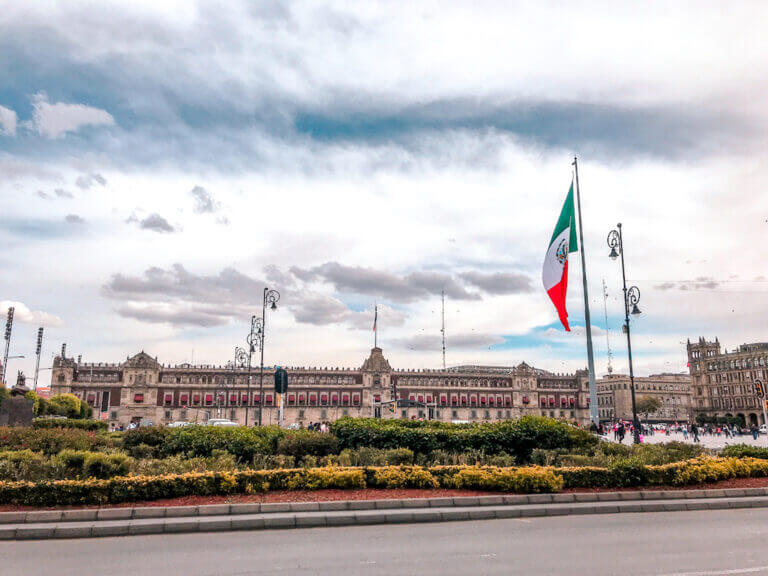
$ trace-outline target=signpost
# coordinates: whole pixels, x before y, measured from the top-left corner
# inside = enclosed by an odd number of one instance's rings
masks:
[[[277,397],[279,413],[278,416],[278,426],[282,427],[284,411],[284,395],[286,394],[288,387],[288,378],[287,371],[280,367],[276,367],[274,378],[275,386],[275,392]]]

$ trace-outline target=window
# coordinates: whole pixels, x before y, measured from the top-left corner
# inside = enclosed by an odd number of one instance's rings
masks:
[[[134,396],[134,402],[137,403],[143,403],[144,399],[144,394],[142,393],[136,393]]]
[[[475,419],[476,417],[477,419],[477,412],[476,410],[472,410],[471,413],[471,418]]]
[[[168,405],[173,403],[173,394],[171,393],[166,393],[164,396],[164,404]]]
[[[199,405],[200,403],[200,394],[193,394],[192,397],[192,404],[195,405]]]
[[[213,401],[213,395],[211,394],[206,394],[205,397],[205,405],[212,405]]]
[[[118,414],[117,411],[111,411],[110,415],[110,419],[115,420],[118,418]]]
[[[452,418],[456,419],[457,417],[457,412],[456,410],[452,410]]]
[[[166,410],[165,413],[165,419],[171,419],[171,412],[170,410]]]

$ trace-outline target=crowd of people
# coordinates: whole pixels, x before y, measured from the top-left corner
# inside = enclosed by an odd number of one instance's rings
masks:
[[[757,426],[753,424],[748,428],[725,424],[707,424],[699,425],[695,423],[674,423],[657,425],[641,424],[639,431],[640,443],[645,437],[660,434],[667,436],[682,434],[684,440],[692,439],[694,443],[700,442],[700,437],[704,435],[719,437],[732,438],[743,435],[750,435],[756,440],[760,432]],[[631,421],[618,421],[611,424],[600,424],[598,433],[606,437],[612,433],[614,441],[622,442],[627,435],[634,436],[635,428]]]

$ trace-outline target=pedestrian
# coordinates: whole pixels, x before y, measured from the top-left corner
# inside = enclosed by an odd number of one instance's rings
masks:
[[[752,436],[754,440],[757,440],[758,436],[758,428],[753,424],[750,429],[751,431]]]
[[[699,432],[698,428],[695,424],[691,424],[691,435],[692,433],[694,443],[698,443],[700,442],[699,437]]]

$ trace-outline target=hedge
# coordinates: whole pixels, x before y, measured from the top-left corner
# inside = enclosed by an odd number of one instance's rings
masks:
[[[468,466],[450,466],[427,468],[415,466],[397,466],[342,468],[338,467],[193,473],[157,476],[118,477],[105,480],[69,480],[34,482],[0,482],[0,504],[11,504],[41,506],[84,504],[104,504],[180,497],[262,493],[277,490],[294,490],[374,488],[456,488],[520,493],[556,492],[566,488],[620,487],[633,485],[652,486],[681,486],[737,478],[768,476],[768,461],[754,458],[719,458],[704,457],[670,464],[646,466],[637,462],[624,462],[608,468],[585,467],[561,468],[534,466],[511,468]]]
[[[723,448],[720,454],[725,457],[749,457],[763,459],[768,459],[768,448],[764,447],[742,444],[738,444],[734,445],[729,445]]]
[[[56,454],[65,449],[80,450],[98,450],[118,446],[119,442],[104,434],[75,428],[45,428],[17,427],[0,427],[0,451],[9,450],[23,450],[28,449],[50,455]]]
[[[424,454],[439,450],[454,453],[476,450],[488,454],[508,453],[514,456],[520,464],[529,462],[534,448],[545,449],[587,450],[599,444],[599,439],[587,431],[553,419],[533,416],[527,416],[515,421],[458,425],[432,421],[422,421],[342,418],[331,424],[331,431],[337,436],[340,449],[353,449],[365,446],[383,449],[407,448],[418,454]]]
[[[44,428],[75,428],[90,431],[107,431],[107,426],[106,422],[94,420],[90,420],[66,418],[52,418],[42,417],[33,419],[33,428],[39,429]]]

